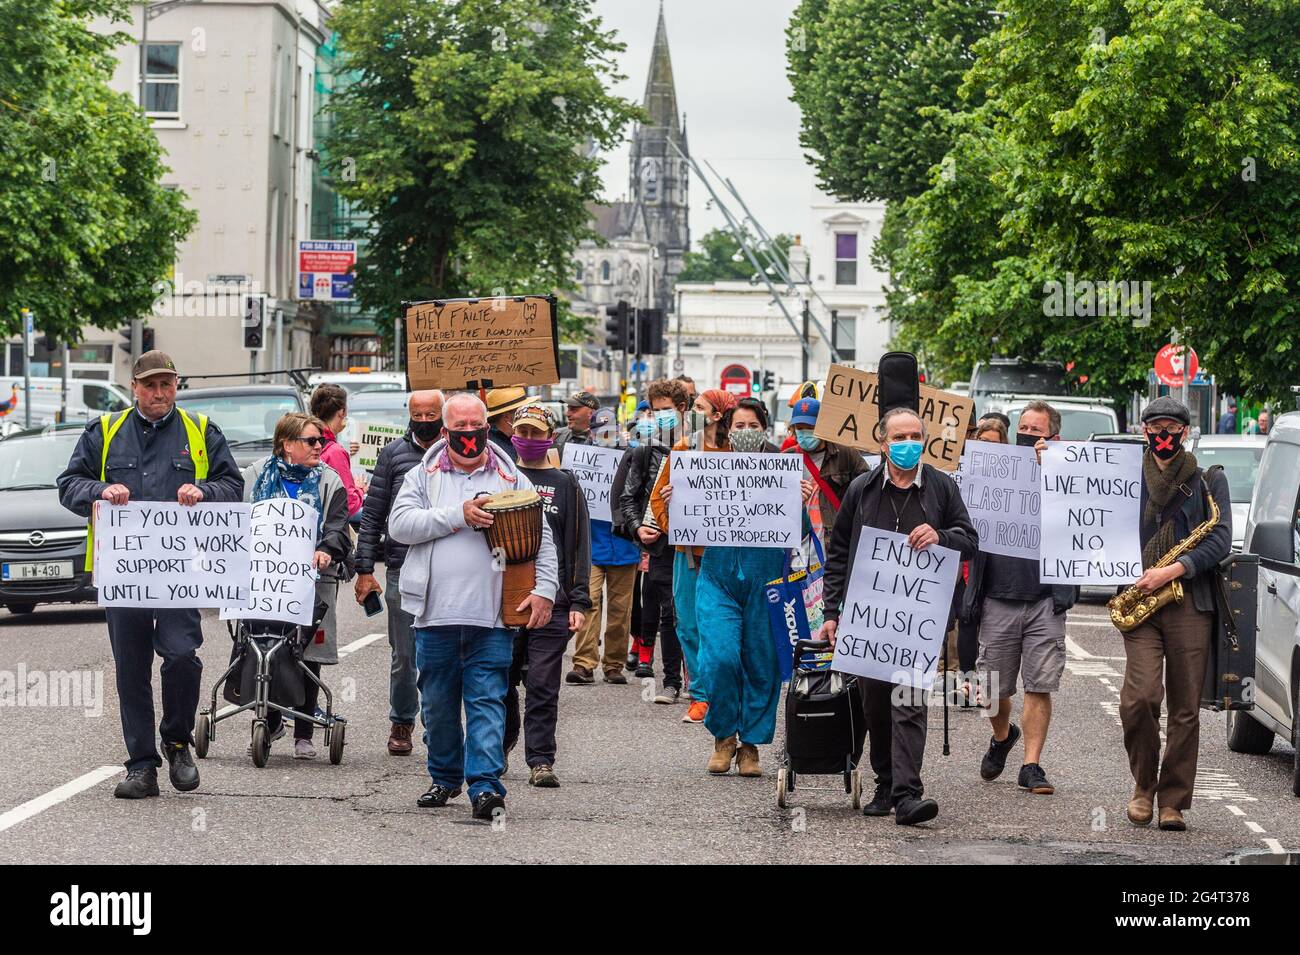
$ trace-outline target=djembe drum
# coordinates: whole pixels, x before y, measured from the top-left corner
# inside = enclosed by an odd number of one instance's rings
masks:
[[[507,626],[520,627],[528,624],[530,613],[515,610],[529,596],[535,585],[535,561],[542,539],[543,504],[535,490],[509,490],[490,495],[480,501],[480,506],[493,516],[493,524],[484,530],[486,542],[495,554],[499,550],[506,562],[502,572],[502,619]]]

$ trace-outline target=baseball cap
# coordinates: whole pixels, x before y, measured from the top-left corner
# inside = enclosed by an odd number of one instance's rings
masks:
[[[137,380],[161,374],[178,374],[173,360],[166,354],[158,350],[153,350],[144,353],[137,359],[132,368],[132,377]]]
[[[793,407],[790,425],[816,425],[821,403],[815,398],[805,397],[798,400]]]
[[[528,423],[552,433],[555,429],[555,419],[551,412],[543,406],[538,404],[527,404],[514,412],[513,425],[517,428],[520,424]]]
[[[599,402],[597,398],[589,392],[581,391],[568,396],[567,403],[569,407],[586,407],[594,411],[599,409]]]

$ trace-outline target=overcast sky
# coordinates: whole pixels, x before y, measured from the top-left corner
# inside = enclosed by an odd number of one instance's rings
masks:
[[[784,31],[798,0],[664,0],[664,11],[679,108],[686,116],[691,156],[702,166],[707,158],[722,176],[730,178],[760,222],[771,234],[805,232],[814,180],[798,142],[800,120],[787,80]],[[595,0],[595,10],[608,29],[615,30],[628,49],[621,55],[620,71],[627,77],[613,92],[642,102],[660,0]],[[716,209],[705,209],[709,192],[692,176],[690,222],[693,243],[708,230],[725,222]],[[604,173],[608,200],[616,199],[628,192],[628,147],[608,156]]]

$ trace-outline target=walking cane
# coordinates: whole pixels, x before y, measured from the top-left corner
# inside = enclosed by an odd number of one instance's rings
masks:
[[[949,715],[947,666],[948,658],[948,641],[946,632],[944,636],[942,659],[943,703],[943,720],[944,728],[943,755],[950,756],[949,735]]]

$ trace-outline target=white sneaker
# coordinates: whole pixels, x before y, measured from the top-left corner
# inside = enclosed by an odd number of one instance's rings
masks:
[[[305,739],[295,739],[293,759],[315,759],[317,756],[317,752],[311,740]]]

